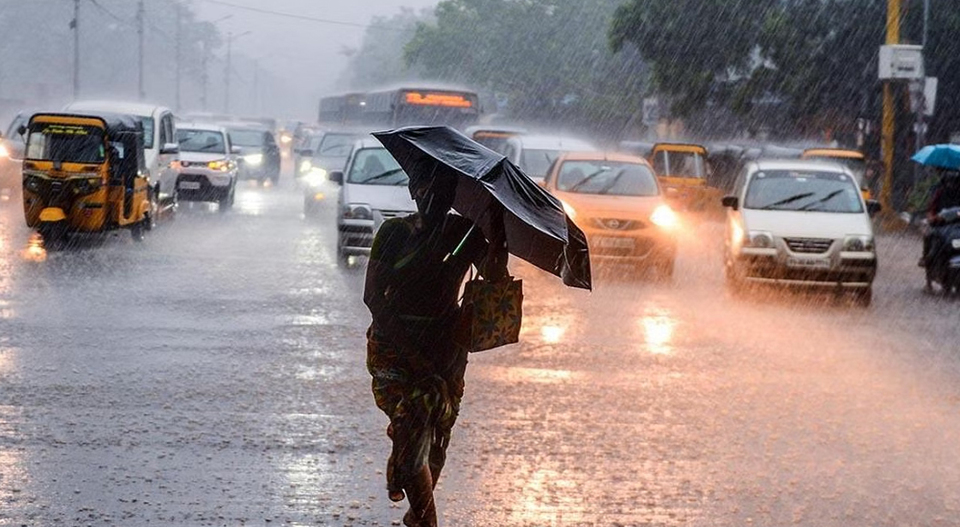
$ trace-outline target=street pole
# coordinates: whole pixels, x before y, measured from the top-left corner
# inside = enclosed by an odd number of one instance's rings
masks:
[[[138,35],[139,45],[138,59],[139,63],[138,80],[138,88],[139,98],[142,102],[146,97],[144,85],[144,0],[139,0],[137,14]]]
[[[201,109],[205,112],[207,109],[207,96],[208,74],[207,62],[208,60],[208,44],[205,37],[201,41],[202,52],[201,53]]]
[[[231,53],[233,34],[228,31],[227,42],[226,64],[225,71],[225,86],[224,109],[224,113],[229,114],[230,112],[230,91]]]
[[[259,58],[253,60],[253,86],[254,106],[256,115],[261,115],[260,105],[259,86],[259,69],[258,65],[259,61]]]
[[[79,8],[80,0],[74,0],[74,17],[71,24],[74,34],[73,88],[73,95],[75,100],[79,97],[80,89],[79,71],[80,67],[79,60]]]
[[[889,218],[893,217],[892,195],[893,179],[895,119],[894,96],[894,82],[888,79],[883,82],[883,107],[881,135],[881,148],[884,167],[883,182],[879,197],[885,216]],[[886,28],[886,45],[894,45],[899,43],[900,15],[900,0],[888,0]]]
[[[175,81],[176,85],[175,98],[175,110],[180,112],[181,106],[181,51],[182,29],[182,15],[180,2],[175,3],[176,17],[175,52],[176,58]]]

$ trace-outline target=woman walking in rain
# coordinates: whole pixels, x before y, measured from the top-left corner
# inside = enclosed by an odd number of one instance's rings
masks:
[[[388,496],[393,501],[408,500],[410,507],[402,520],[409,527],[436,527],[437,515],[433,492],[443,467],[452,429],[459,412],[468,352],[457,331],[459,316],[458,296],[461,284],[471,265],[476,265],[484,278],[495,280],[506,276],[507,254],[503,235],[502,209],[492,209],[496,232],[487,233],[489,243],[469,219],[450,213],[456,191],[457,179],[440,176],[411,179],[409,190],[417,205],[418,213],[386,221],[378,231],[373,244],[366,276],[364,300],[372,315],[372,323],[368,331],[367,365],[377,406],[390,418],[387,434],[393,441],[386,472]]]

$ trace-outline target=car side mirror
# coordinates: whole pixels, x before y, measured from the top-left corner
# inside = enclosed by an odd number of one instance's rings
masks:
[[[868,214],[872,217],[879,213],[883,210],[882,204],[876,200],[870,199],[866,201],[866,205]]]
[[[303,157],[313,157],[315,152],[311,149],[301,149],[297,152]]]
[[[179,154],[179,145],[176,143],[166,143],[162,145],[160,150],[160,154],[163,155]]]
[[[328,175],[328,179],[333,182],[337,183],[339,185],[343,185],[343,177],[344,175],[342,171],[331,171]]]
[[[738,210],[739,206],[739,199],[735,196],[724,196],[721,200],[722,206],[730,208],[733,210]]]
[[[231,146],[230,153],[235,155],[239,155],[242,154],[242,148],[238,146]]]
[[[17,129],[17,133],[22,137],[25,136],[28,130],[26,126],[21,124]]]

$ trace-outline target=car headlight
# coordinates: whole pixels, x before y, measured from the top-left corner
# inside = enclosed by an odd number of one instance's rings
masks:
[[[312,168],[313,167],[312,163],[310,159],[305,159],[301,161],[299,168],[299,172],[301,173],[305,173],[309,172]]]
[[[0,144],[0,158],[9,158],[10,156],[9,150],[5,147],[5,145]]]
[[[263,160],[263,154],[257,153],[253,154],[250,154],[243,156],[244,161],[248,164],[253,166],[257,166],[261,164]]]
[[[207,167],[212,170],[226,172],[232,168],[232,164],[230,160],[223,159],[225,160],[219,160],[211,161],[207,163]]]
[[[866,235],[849,235],[844,238],[843,250],[847,252],[872,252],[875,250],[874,239],[872,236]]]
[[[576,209],[564,200],[560,200],[560,202],[566,215],[572,220],[575,220],[576,216]]]
[[[34,193],[39,193],[41,188],[42,182],[41,178],[36,176],[25,176],[23,184],[25,189]]]
[[[321,168],[312,168],[306,175],[303,179],[304,183],[310,187],[317,187],[321,185],[325,181],[327,177],[327,171]]]
[[[654,210],[650,217],[650,221],[659,227],[668,229],[673,228],[677,225],[677,215],[668,205],[659,205]]]
[[[342,215],[344,219],[367,220],[372,220],[373,218],[372,211],[368,204],[347,204],[343,209]]]
[[[745,246],[755,248],[774,248],[774,241],[771,233],[764,231],[749,231],[745,240]]]

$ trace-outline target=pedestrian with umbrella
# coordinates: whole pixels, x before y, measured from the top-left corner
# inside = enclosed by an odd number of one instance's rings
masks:
[[[408,500],[410,508],[403,518],[405,526],[437,526],[437,515],[433,492],[443,467],[451,432],[460,409],[468,353],[516,341],[521,318],[519,282],[507,275],[507,251],[561,277],[568,285],[590,289],[589,255],[584,234],[567,218],[560,203],[503,157],[448,127],[411,127],[375,134],[409,176],[409,191],[417,206],[417,214],[385,221],[376,234],[367,269],[364,298],[373,318],[368,334],[367,365],[377,406],[390,418],[387,433],[393,443],[386,471],[388,497],[394,501]],[[457,304],[461,284],[471,266],[475,265],[484,281],[469,282],[464,297],[472,291],[486,291],[485,301],[495,297],[492,308],[479,300],[468,308]]]
[[[941,211],[960,206],[960,160],[960,146],[951,144],[939,144],[925,146],[910,159],[915,162],[936,169],[940,176],[939,181],[932,191],[926,212],[926,219],[931,228],[926,233],[923,240],[923,252],[919,264],[922,268],[928,264],[932,254],[936,254],[940,249],[936,244],[936,230],[942,222],[940,215]]]

